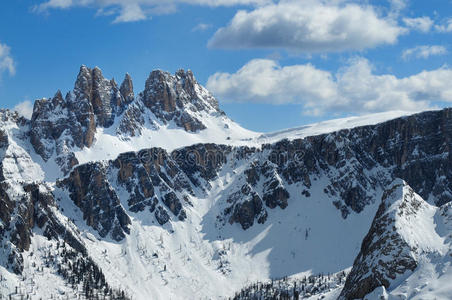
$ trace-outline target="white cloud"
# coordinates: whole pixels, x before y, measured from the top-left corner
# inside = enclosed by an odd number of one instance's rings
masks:
[[[27,100],[16,105],[13,109],[19,113],[21,115],[29,119],[31,119],[31,118],[33,111],[33,105],[31,101]]]
[[[207,6],[213,7],[224,6],[247,5],[263,5],[271,2],[274,0],[49,0],[33,6],[34,12],[47,12],[51,9],[66,9],[74,7],[92,7],[98,9],[99,15],[116,15],[114,22],[129,22],[143,20],[155,14],[164,14],[174,12],[177,8],[177,4],[183,4]]]
[[[444,33],[451,32],[452,32],[452,18],[449,18],[442,23],[444,24],[435,25],[435,27],[436,31]]]
[[[229,25],[218,30],[209,42],[209,47],[230,48],[282,48],[304,53],[354,50],[361,50],[375,47],[382,44],[394,44],[400,35],[404,33],[405,29],[397,25],[394,20],[380,16],[372,6],[368,6],[330,1],[311,1],[285,1],[275,4],[259,7],[249,12],[243,10],[236,13]]]
[[[452,70],[448,68],[442,68],[431,71],[424,71],[408,77],[400,78],[390,74],[376,75],[373,71],[373,67],[365,58],[358,58],[353,60],[345,67],[334,74],[330,72],[318,69],[310,64],[281,67],[277,62],[266,59],[252,60],[235,73],[217,73],[209,77],[206,87],[223,101],[260,102],[276,104],[294,103],[303,105],[305,114],[321,114],[330,112],[361,113],[395,110],[417,111],[431,107],[435,101],[443,101],[452,102]]]
[[[129,3],[131,4],[126,4],[122,6],[121,7],[121,11],[114,21],[116,23],[126,22],[130,22],[144,20],[146,19],[146,16],[141,7],[141,6],[136,3]]]
[[[390,5],[392,10],[399,11],[403,9],[407,6],[407,1],[409,0],[389,0]]]
[[[0,74],[5,71],[8,71],[10,75],[14,75],[16,70],[15,69],[15,63],[10,53],[10,48],[5,44],[1,44],[0,42]]]
[[[404,21],[405,25],[412,29],[420,31],[425,33],[430,31],[434,23],[432,19],[427,16],[423,16],[425,17],[409,18],[403,18],[403,23]]]
[[[404,50],[402,54],[402,59],[407,60],[413,57],[426,59],[432,56],[444,55],[447,54],[447,50],[444,46],[436,45],[421,45],[423,46],[419,46],[412,48]]]
[[[281,67],[275,61],[267,59],[257,59],[251,61],[244,66],[235,74],[223,73],[216,73],[208,78],[207,88],[225,100],[263,102],[268,102],[278,104],[299,102],[298,95],[303,95],[313,101],[323,101],[327,99],[336,97],[336,85],[330,73],[325,71],[319,70],[310,64]]]
[[[192,30],[193,32],[200,31],[205,31],[213,26],[211,24],[201,23],[200,23],[196,25]]]
[[[70,0],[50,0],[46,2],[36,6],[35,9],[42,11],[44,11],[49,8],[54,8],[65,9],[78,4],[82,4],[81,1],[74,0],[76,1]],[[88,2],[90,1],[85,1]]]

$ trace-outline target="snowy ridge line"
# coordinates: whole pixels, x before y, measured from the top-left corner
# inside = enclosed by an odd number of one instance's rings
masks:
[[[199,145],[210,145],[231,146],[235,149],[240,148],[244,150],[250,149],[250,153],[254,152],[253,148],[261,150],[263,146],[272,146],[283,140],[303,139],[319,135],[327,135],[338,131],[355,129],[361,127],[378,125],[390,121],[420,114],[424,112],[417,113],[401,111],[393,111],[393,112],[373,114],[359,117],[353,117],[331,120],[318,123],[309,124],[301,127],[268,133],[264,133],[257,137],[249,140],[233,141],[226,143],[196,142],[196,143],[183,145],[178,147],[170,147],[160,146],[149,148],[139,148],[135,150],[120,152],[113,158],[100,158],[87,161],[87,162],[98,161],[106,161],[115,160],[120,154],[132,152],[142,156],[142,160],[149,160],[151,156],[155,155],[160,156],[164,152],[169,154],[176,161],[180,162],[183,160],[188,162],[193,165],[212,160],[216,162],[224,161],[228,154],[223,151],[218,151],[221,147],[214,150],[209,150],[201,155],[196,149]],[[280,159],[291,160],[289,159],[301,160],[303,152],[296,150],[287,157],[281,156],[276,153],[272,152],[276,159]],[[85,149],[75,154],[81,162],[86,161],[83,157],[85,153],[89,153],[91,149]],[[187,148],[193,148],[186,153],[186,158],[179,155]],[[128,139],[123,142],[130,142]],[[101,150],[106,150],[103,146]],[[94,145],[96,148],[97,140]],[[149,155],[150,150],[153,154]],[[286,151],[281,151],[286,154]]]
[[[342,130],[374,125],[395,119],[401,118],[425,112],[425,111],[412,112],[408,111],[390,111],[388,112],[378,113],[359,116],[355,116],[337,119],[333,119],[316,123],[309,124],[298,127],[290,128],[268,133],[264,133],[257,137],[256,141],[263,143],[269,143],[284,139],[291,139],[304,138],[312,136],[331,133]],[[430,110],[434,112],[438,110]]]

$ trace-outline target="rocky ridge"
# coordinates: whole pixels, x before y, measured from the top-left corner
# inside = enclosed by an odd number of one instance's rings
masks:
[[[201,144],[176,150],[169,153],[165,149],[154,148],[134,153],[124,153],[104,167],[102,162],[74,168],[75,172],[82,172],[84,177],[89,178],[98,172],[114,195],[110,197],[117,203],[123,187],[128,195],[127,205],[131,212],[143,211],[147,206],[157,217],[158,223],[163,224],[170,220],[170,215],[180,220],[185,218],[185,207],[190,207],[190,197],[203,198],[210,192],[211,182],[218,178],[223,169],[231,169],[234,174],[230,187],[221,192],[223,209],[218,218],[218,225],[239,223],[243,229],[247,229],[255,223],[264,224],[271,210],[277,208],[285,210],[291,200],[303,197],[309,198],[313,186],[320,182],[324,185],[324,194],[345,219],[352,213],[359,213],[368,205],[374,203],[378,191],[386,189],[394,179],[403,176],[409,184],[416,187],[420,195],[437,206],[450,201],[451,185],[447,183],[452,174],[448,166],[450,158],[449,152],[444,152],[448,145],[450,113],[448,109],[436,112],[428,112],[394,120],[374,126],[368,126],[290,141],[284,140],[275,144],[263,145],[261,149],[252,147],[235,147],[210,144]],[[289,194],[290,186],[296,186],[296,194]],[[414,176],[420,173],[429,175],[426,179]],[[197,189],[202,189],[202,193],[193,193]],[[68,178],[73,178],[74,171]]]
[[[360,254],[357,257],[351,272],[348,277],[343,290],[339,299],[356,299],[364,297],[378,287],[383,286],[387,289],[390,287],[391,282],[404,275],[415,270],[418,264],[417,259],[417,250],[400,231],[401,225],[398,219],[414,217],[418,215],[420,210],[427,209],[427,203],[419,196],[402,180],[397,180],[385,193],[369,232],[363,241]]]
[[[202,119],[211,117],[225,116],[219,108],[216,99],[196,81],[191,71],[180,70],[174,75],[161,71],[153,71],[147,80],[144,91],[135,96],[131,75],[127,74],[119,87],[114,79],[109,80],[104,77],[100,69],[96,67],[92,69],[82,66],[76,80],[74,89],[64,97],[59,90],[53,98],[37,100],[34,106],[30,127],[30,134],[31,142],[36,152],[46,161],[55,155],[55,160],[66,175],[73,166],[79,164],[73,152],[78,149],[90,148],[95,141],[96,133],[99,128],[108,128],[115,126],[116,134],[124,139],[135,136],[139,136],[145,127],[156,130],[163,126],[173,126],[189,132],[197,132],[207,128]]]

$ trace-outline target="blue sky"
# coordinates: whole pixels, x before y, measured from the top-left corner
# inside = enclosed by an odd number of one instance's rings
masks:
[[[72,89],[80,65],[99,66],[107,77],[121,81],[126,71],[133,77],[136,92],[140,92],[150,71],[157,68],[175,72],[178,68],[192,69],[199,81],[213,92],[228,115],[247,128],[260,131],[270,131],[338,117],[393,110],[417,110],[448,106],[452,101],[452,70],[450,64],[452,49],[452,0],[392,0],[370,1],[336,0],[145,0],[49,0],[34,1],[18,0],[5,2],[0,13],[0,91],[1,107],[13,108],[20,103],[20,110],[28,110],[28,101],[51,96],[59,89],[66,92]]]

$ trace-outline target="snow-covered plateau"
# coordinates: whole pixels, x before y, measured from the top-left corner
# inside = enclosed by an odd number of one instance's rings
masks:
[[[181,70],[173,74],[157,70],[151,73],[142,92],[135,93],[131,77],[127,74],[121,84],[104,78],[100,69],[82,66],[73,90],[64,95],[59,90],[53,98],[37,100],[30,120],[10,110],[0,110],[0,299],[372,299],[452,299],[452,259],[452,109],[416,113],[392,112],[333,120],[272,133],[260,133],[247,130],[226,116],[213,96],[198,83],[191,72]]]

